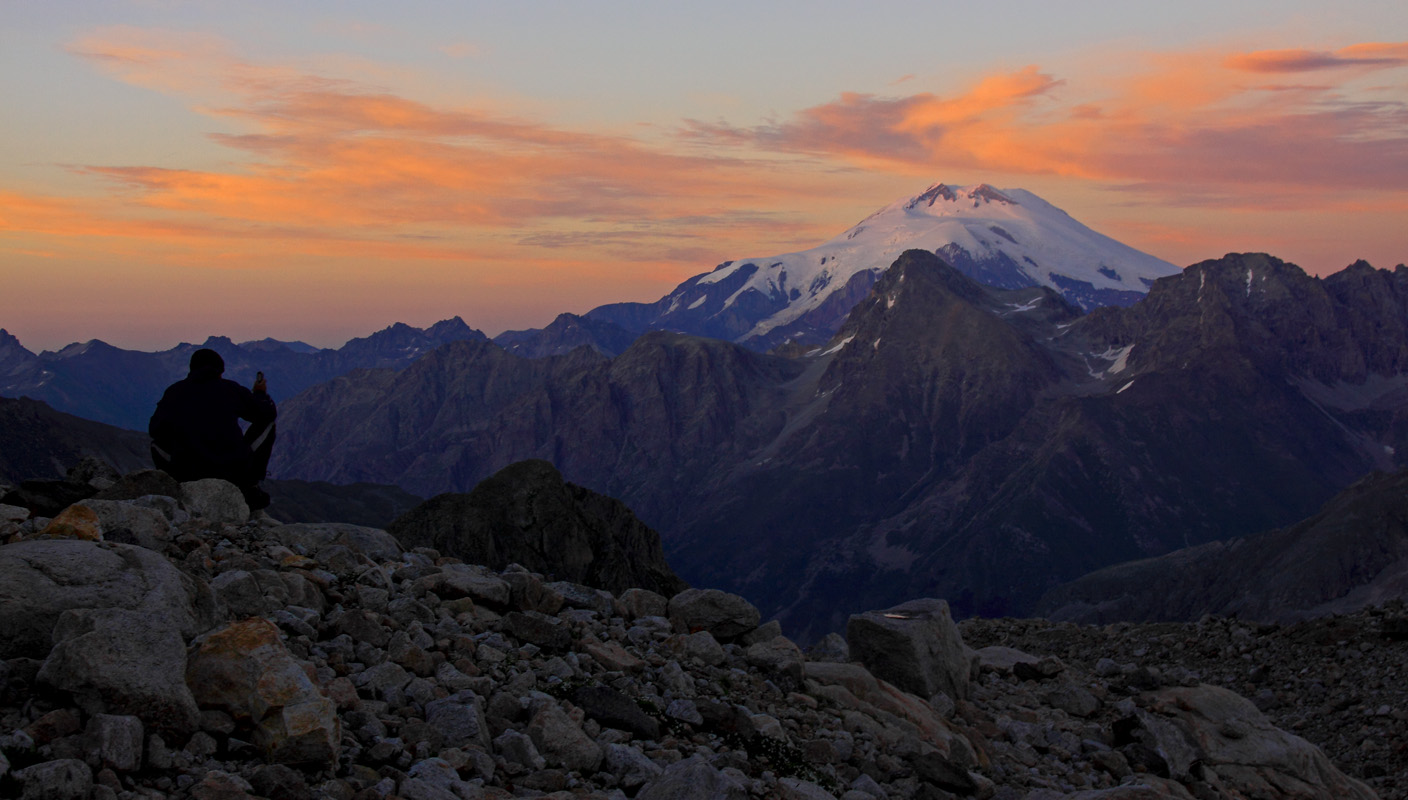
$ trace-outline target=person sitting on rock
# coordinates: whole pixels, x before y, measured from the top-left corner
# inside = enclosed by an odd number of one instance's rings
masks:
[[[275,438],[276,405],[269,396],[263,374],[259,373],[252,390],[222,377],[225,366],[222,357],[212,349],[200,349],[191,354],[189,375],[166,389],[149,422],[154,465],[182,482],[217,477],[239,486],[251,510],[267,507],[270,498],[258,485],[266,473]],[[247,430],[241,432],[240,418],[251,423]]]

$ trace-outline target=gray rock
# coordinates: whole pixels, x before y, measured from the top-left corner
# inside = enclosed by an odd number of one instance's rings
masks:
[[[28,519],[30,514],[27,508],[19,506],[0,504],[0,523],[10,522],[16,524],[22,523]]]
[[[636,800],[746,800],[749,795],[746,787],[740,782],[700,759],[694,758],[672,764],[657,778],[646,784],[636,796]]]
[[[809,661],[832,663],[844,663],[850,661],[850,649],[844,637],[834,632],[826,635],[807,651],[807,657]]]
[[[778,781],[778,793],[780,800],[837,800],[835,796],[818,785],[807,781],[788,777]]]
[[[572,643],[571,629],[562,620],[532,611],[526,612],[512,611],[502,619],[503,630],[513,636],[521,642],[533,644],[550,651],[565,651]]]
[[[665,713],[668,717],[697,726],[702,725],[704,720],[695,703],[691,700],[682,698],[671,701],[666,708]]]
[[[473,691],[465,690],[429,703],[425,707],[426,722],[440,734],[446,747],[463,747],[470,744],[487,750],[492,742],[484,716],[482,699]]]
[[[88,747],[96,756],[102,765],[118,771],[131,771],[139,768],[142,763],[144,732],[141,720],[137,716],[96,714],[91,717],[85,731]]]
[[[1001,674],[1010,674],[1017,663],[1024,663],[1034,665],[1040,660],[1037,656],[1031,655],[1011,647],[999,646],[989,646],[974,651],[977,658],[980,669],[992,671]]]
[[[599,684],[580,687],[571,696],[571,701],[589,717],[604,727],[627,731],[642,739],[650,740],[659,739],[660,727],[658,721],[646,714],[630,697],[611,687]]]
[[[216,601],[208,586],[184,574],[163,557],[145,548],[123,544],[65,540],[33,540],[0,547],[0,658],[27,657],[44,659],[53,644],[52,631],[62,612],[69,609],[128,609],[145,617],[152,625],[175,628],[185,640],[215,624]]]
[[[1062,685],[1054,689],[1046,695],[1047,704],[1065,711],[1073,716],[1082,717],[1090,717],[1099,711],[1101,704],[1099,700],[1088,691],[1078,686],[1068,685]]]
[[[312,556],[327,545],[342,545],[379,563],[398,559],[403,551],[402,544],[384,530],[345,523],[297,523],[274,527],[268,534],[286,546]]]
[[[435,757],[416,762],[407,772],[408,781],[402,783],[400,793],[407,800],[447,795],[458,800],[473,791],[473,787],[468,783],[461,780],[455,768],[443,758]],[[438,794],[424,792],[425,787],[433,788]],[[420,786],[408,787],[407,783],[419,783]]]
[[[665,617],[668,612],[668,598],[658,593],[645,589],[633,587],[621,593],[618,598],[629,621],[643,617]]]
[[[477,568],[461,565],[451,565],[441,572],[419,578],[415,582],[416,593],[433,592],[442,600],[466,598],[500,607],[508,607],[513,592],[508,583],[496,576],[486,574]]]
[[[866,665],[871,673],[903,690],[925,697],[942,691],[956,700],[968,698],[971,664],[969,653],[950,615],[946,600],[921,599],[908,602],[883,611],[873,611],[851,616],[847,626],[847,639],[852,657]]]
[[[209,585],[231,616],[238,618],[262,615],[268,611],[271,604],[267,602],[259,583],[251,573],[243,570],[231,570],[216,576]]]
[[[173,628],[136,611],[120,609],[75,609],[64,612],[54,630],[55,645],[39,671],[38,681],[71,694],[79,705],[91,713],[133,714],[154,729],[189,734],[199,726],[199,710],[185,682],[186,650],[184,638]]]
[[[0,780],[2,780],[8,775],[10,768],[10,764],[3,751],[0,751]]]
[[[87,800],[93,787],[93,774],[87,764],[78,759],[60,759],[32,765],[15,773],[15,778],[22,782],[23,790],[20,800]]]
[[[538,751],[546,760],[548,765],[576,771],[595,771],[603,758],[602,748],[589,737],[575,721],[555,703],[547,703],[534,714],[526,730]]]
[[[697,691],[694,678],[684,670],[678,661],[672,660],[660,667],[659,678],[661,686],[674,696],[680,698],[692,698],[697,695]]]
[[[182,508],[179,501],[175,497],[157,494],[147,494],[125,502],[136,507],[158,510],[172,525],[178,525],[189,520],[190,516],[189,512]]]
[[[525,734],[515,730],[509,729],[493,740],[494,750],[500,754],[508,763],[520,765],[534,771],[543,770],[546,766],[546,761],[538,751],[531,738]]]
[[[711,633],[705,631],[701,631],[691,634],[681,634],[670,637],[665,643],[666,647],[681,660],[696,660],[710,666],[718,666],[726,660],[727,656],[723,648]]]
[[[385,697],[388,692],[404,688],[412,680],[412,675],[399,665],[393,662],[387,661],[367,669],[352,678],[353,682],[356,687],[371,690],[377,697]]]
[[[781,623],[776,619],[766,622],[755,629],[739,637],[739,643],[746,647],[762,642],[765,642],[783,635]]]
[[[1366,800],[1376,796],[1366,785],[1339,772],[1319,749],[1300,738],[1274,727],[1250,701],[1224,688],[1206,686],[1170,688],[1146,695],[1138,716],[1146,744],[1163,755],[1173,779],[1187,779],[1196,764],[1215,774],[1226,787],[1246,796],[1263,796],[1266,787],[1297,787],[1298,795]]]
[[[742,635],[758,627],[761,617],[759,611],[743,597],[714,589],[688,589],[671,598],[668,605],[668,616],[679,632],[707,631],[717,639],[725,641]]]
[[[782,635],[752,644],[745,652],[745,660],[751,665],[772,676],[790,681],[792,685],[800,684],[804,676],[804,657],[801,650],[790,640]]]
[[[552,590],[562,597],[564,606],[570,608],[591,611],[604,616],[610,614],[612,610],[612,597],[608,592],[568,581],[555,581],[545,584],[545,588]]]
[[[664,770],[636,748],[622,744],[608,744],[605,749],[604,766],[605,770],[614,776],[624,789],[633,790],[660,776]]]
[[[83,506],[92,510],[97,514],[104,539],[108,541],[139,545],[149,549],[160,551],[171,541],[171,523],[160,510],[144,507],[132,503],[107,500],[89,499],[81,502]]]
[[[213,524],[229,524],[238,525],[248,521],[250,512],[247,504],[238,487],[228,481],[213,478],[181,483],[180,498],[184,506],[192,515],[201,517]]]

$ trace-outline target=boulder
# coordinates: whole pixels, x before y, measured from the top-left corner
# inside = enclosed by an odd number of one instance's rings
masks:
[[[53,518],[37,535],[42,538],[71,539],[95,542],[103,539],[101,524],[96,512],[86,506],[74,504],[66,508]]]
[[[698,757],[672,764],[658,777],[645,784],[636,796],[636,800],[747,800],[749,793],[744,785]]]
[[[296,523],[275,527],[269,534],[288,547],[301,550],[310,555],[314,555],[327,546],[342,545],[376,562],[393,561],[399,559],[404,549],[396,538],[383,530],[345,523]]]
[[[78,759],[59,759],[36,764],[16,772],[14,776],[24,785],[21,800],[88,800],[93,787],[93,773],[87,764]]]
[[[121,771],[131,771],[140,768],[142,761],[144,727],[139,717],[128,715],[95,714],[90,719],[85,732],[89,750],[102,766]]]
[[[1250,701],[1224,688],[1204,685],[1166,689],[1145,695],[1138,712],[1139,730],[1133,735],[1165,758],[1171,778],[1183,780],[1195,775],[1195,770],[1212,771],[1223,785],[1244,797],[1330,797],[1348,800],[1369,800],[1377,795],[1364,784],[1339,772],[1321,751],[1303,739],[1273,726]]]
[[[971,657],[952,618],[946,600],[918,599],[881,611],[872,611],[850,617],[846,633],[851,656],[867,666],[871,673],[903,690],[925,698],[941,692],[956,700],[968,698],[971,667]]]
[[[580,724],[554,703],[547,702],[535,712],[529,723],[526,732],[549,765],[577,771],[595,771],[602,761],[603,753],[601,746],[591,739],[582,729]]]
[[[183,679],[186,665],[185,640],[175,628],[138,611],[119,609],[71,609],[63,612],[53,630],[54,646],[38,673],[39,682],[70,694],[89,714],[106,713],[135,716],[152,728],[182,734],[193,732],[199,724],[199,711]]]
[[[707,631],[717,639],[724,641],[740,636],[758,627],[761,617],[758,609],[741,596],[716,589],[687,589],[671,598],[668,605],[668,617],[679,632]]]
[[[439,733],[446,747],[461,747],[472,746],[488,750],[491,743],[490,732],[484,716],[482,699],[472,690],[462,690],[450,696],[428,702],[425,707],[425,721]]]
[[[250,510],[239,488],[227,481],[213,478],[180,483],[180,499],[189,512],[214,524],[241,524],[249,520]]]
[[[185,640],[215,624],[216,602],[208,586],[182,573],[165,558],[145,548],[130,545],[69,540],[33,540],[0,547],[0,658],[27,657],[43,659],[54,644],[50,633],[64,610],[86,608],[131,610],[156,627],[172,627]]]
[[[750,645],[745,652],[745,659],[751,665],[775,677],[784,679],[792,686],[799,685],[804,677],[804,668],[805,658],[795,643],[783,636],[779,636]]]
[[[586,716],[595,720],[604,727],[628,731],[638,738],[649,740],[658,739],[660,734],[659,722],[647,714],[628,696],[617,690],[605,685],[589,685],[578,688],[571,696],[573,704],[582,709]]]
[[[135,505],[131,503],[108,500],[88,499],[70,508],[86,508],[95,513],[104,540],[138,545],[149,549],[161,551],[171,540],[171,523],[163,512],[154,508]]]
[[[253,618],[231,624],[202,638],[184,677],[201,707],[217,709],[254,728],[254,740],[270,761],[281,763],[337,764],[342,731],[334,703],[324,696],[284,646],[277,627],[265,619]]]

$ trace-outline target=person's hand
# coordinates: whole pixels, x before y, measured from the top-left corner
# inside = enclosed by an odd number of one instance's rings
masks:
[[[256,374],[256,378],[253,387],[253,391],[257,393],[267,393],[267,386],[264,375],[261,371]]]

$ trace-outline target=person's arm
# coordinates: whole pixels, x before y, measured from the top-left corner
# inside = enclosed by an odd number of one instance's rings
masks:
[[[275,421],[277,414],[277,409],[274,402],[267,392],[267,385],[262,372],[258,372],[252,391],[246,389],[240,417],[253,423],[265,423]]]

